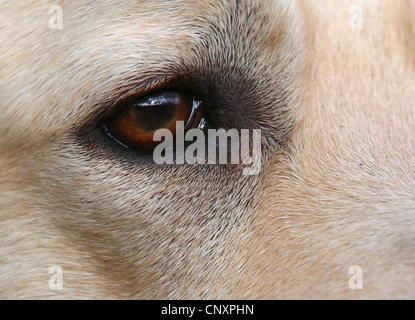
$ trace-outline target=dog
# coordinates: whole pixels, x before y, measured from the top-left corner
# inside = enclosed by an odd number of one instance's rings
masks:
[[[10,299],[415,299],[415,0],[311,0],[217,0],[59,1],[1,0],[0,19],[0,298]],[[201,164],[164,165],[154,163],[150,152],[139,149],[143,144],[134,138],[135,148],[120,141],[133,133],[124,131],[128,115],[116,117],[122,106],[142,104],[146,101],[163,101],[160,95],[185,106],[186,97],[197,97],[203,105],[203,116],[210,128],[261,130],[261,168],[256,175],[242,175],[243,165]]]

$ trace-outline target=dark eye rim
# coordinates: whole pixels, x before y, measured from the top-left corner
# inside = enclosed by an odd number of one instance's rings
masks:
[[[115,156],[119,157],[119,160],[128,159],[129,162],[139,164],[144,162],[148,164],[152,164],[152,153],[150,152],[136,149],[126,148],[112,138],[104,131],[102,126],[105,121],[115,115],[124,106],[135,101],[160,92],[169,91],[179,92],[185,94],[192,95],[197,100],[203,103],[202,113],[203,117],[207,122],[203,129],[206,133],[208,129],[216,127],[216,104],[211,101],[214,88],[210,78],[204,74],[192,72],[186,73],[166,74],[162,76],[152,76],[147,81],[143,82],[136,79],[124,79],[116,86],[109,90],[104,91],[101,98],[91,108],[91,110],[87,117],[74,128],[72,134],[76,143],[90,151],[96,150],[98,156],[105,155],[106,159]]]

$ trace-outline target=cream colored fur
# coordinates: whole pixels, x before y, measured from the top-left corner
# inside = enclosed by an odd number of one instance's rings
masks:
[[[139,298],[228,298],[253,299],[415,298],[415,2],[410,0],[280,0],[217,0],[59,1],[1,0],[0,9],[0,298]],[[96,127],[99,115],[126,95],[156,88],[179,75],[190,74],[205,81],[219,93],[213,98],[233,126],[263,129],[263,166],[259,176],[242,176],[239,168],[230,169],[222,166],[160,166],[114,153]],[[63,30],[52,30],[48,26],[50,5],[63,6]],[[63,267],[63,290],[50,290],[48,267],[55,265]],[[363,268],[363,290],[350,290],[348,269],[355,264]],[[363,30],[350,28],[350,6],[360,5],[363,13]],[[245,116],[232,118],[232,111]]]

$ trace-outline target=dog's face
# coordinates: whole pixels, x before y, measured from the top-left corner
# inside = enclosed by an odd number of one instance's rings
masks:
[[[413,1],[361,1],[357,11],[352,10],[353,1],[203,0],[142,0],[138,1],[0,1],[0,203],[0,291],[2,297],[141,298],[415,298],[415,5]],[[124,148],[102,130],[102,124],[123,100],[172,89],[201,96],[210,128],[261,129],[261,171],[256,175],[242,175],[243,165],[156,165],[148,153]],[[63,289],[50,290],[48,268],[56,265],[63,269]],[[62,6],[63,29],[51,29],[49,7],[56,4]],[[356,265],[362,268],[363,289],[349,287],[349,268]],[[363,22],[353,29],[354,13]]]

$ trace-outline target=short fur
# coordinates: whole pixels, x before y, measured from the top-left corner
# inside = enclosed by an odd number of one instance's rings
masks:
[[[0,298],[134,298],[297,299],[310,298],[415,298],[415,1],[409,0],[279,0],[218,0],[62,1],[0,0]],[[263,164],[259,176],[243,176],[239,166],[157,166],[135,154],[122,150],[106,139],[97,128],[97,121],[124,96],[149,91],[177,78],[188,78],[199,87],[206,87],[217,115],[217,125],[227,128],[255,128],[263,130]],[[364,290],[350,290],[348,269],[354,264],[363,267]],[[49,5],[62,5],[64,18],[63,30],[49,29]],[[54,264],[63,267],[63,290],[50,290],[48,268]],[[363,12],[363,30],[350,29],[350,6],[361,5]]]

